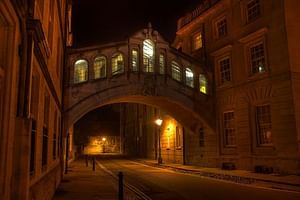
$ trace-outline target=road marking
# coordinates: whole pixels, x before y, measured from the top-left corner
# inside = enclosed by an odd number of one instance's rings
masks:
[[[124,180],[124,186],[131,191],[136,195],[142,199],[145,200],[152,200],[149,196],[144,193],[134,186],[130,184]],[[118,181],[118,176],[114,174],[113,173],[113,172],[108,169],[98,161],[96,160],[97,165],[104,171],[109,174],[115,179]]]

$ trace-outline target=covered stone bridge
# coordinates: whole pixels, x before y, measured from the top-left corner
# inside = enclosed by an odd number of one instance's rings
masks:
[[[85,114],[94,109],[108,104],[125,102],[140,103],[156,107],[163,110],[171,115],[191,131],[204,124],[214,130],[214,113],[212,93],[212,75],[200,62],[182,53],[171,47],[160,35],[149,26],[148,28],[137,32],[124,41],[110,43],[108,44],[78,49],[69,49],[66,69],[67,75],[64,88],[64,117],[65,131]]]

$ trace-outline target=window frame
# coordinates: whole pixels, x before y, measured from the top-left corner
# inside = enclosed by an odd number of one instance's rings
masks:
[[[113,76],[118,75],[124,73],[125,69],[125,58],[123,54],[124,53],[118,52],[114,54],[113,55],[111,58],[111,75]],[[114,63],[113,59],[117,59],[118,56],[121,56],[122,60],[122,65],[120,68],[119,65],[118,60],[117,61],[117,66],[115,66],[116,68],[116,70],[113,70],[114,66],[115,63]]]
[[[180,82],[182,81],[182,66],[177,62],[173,60],[171,63],[171,75],[172,79],[177,81]]]
[[[107,60],[106,56],[102,55],[98,55],[100,56],[96,56],[93,61],[94,61],[93,64],[93,76],[94,80],[105,78],[106,78],[107,74]],[[100,75],[102,74],[101,71],[101,66],[99,66],[99,77],[96,77],[96,67],[95,65],[98,58],[98,60],[103,59],[104,61],[104,75]]]
[[[165,53],[160,53],[159,56],[159,74],[161,75],[165,74],[166,66],[166,57]],[[163,62],[163,66],[162,64],[161,59],[162,57]]]
[[[248,46],[247,52],[248,56],[249,68],[250,75],[253,76],[258,74],[262,74],[266,72],[267,70],[266,53],[266,49],[264,41],[259,41],[257,42],[252,44]],[[257,48],[255,47],[262,46],[263,54],[264,55],[257,58],[253,59],[252,49]],[[264,66],[262,70],[263,71],[261,71],[259,66],[253,65],[254,62],[256,62],[260,61],[263,60],[263,64]]]
[[[258,147],[262,147],[273,146],[273,139],[272,126],[272,122],[271,105],[268,103],[265,103],[261,104],[256,104],[254,107],[254,114],[255,130],[256,144]],[[263,142],[264,138],[262,138],[263,136],[261,135],[260,122],[258,118],[259,118],[258,113],[258,108],[266,107],[267,105],[269,114],[268,112],[269,119],[268,123],[263,123],[264,126],[269,124],[270,131],[271,133],[270,137],[270,141],[268,142]]]
[[[185,70],[185,84],[189,87],[194,88],[194,84],[195,86],[194,81],[195,75],[192,69],[188,67],[186,67]],[[187,71],[193,75],[191,79],[191,80],[192,81],[188,80]],[[187,83],[189,82],[191,82],[191,84]]]
[[[78,84],[87,82],[89,79],[89,63],[87,59],[83,58],[78,58],[80,59],[76,59],[73,65],[73,84]],[[83,77],[85,78],[82,80],[76,77],[81,77],[79,73],[76,72],[77,68],[76,63],[80,61],[85,62],[86,64],[84,71],[85,70]]]
[[[200,73],[198,79],[199,85],[199,89],[200,93],[207,95],[208,93],[208,80],[207,75],[203,74],[205,73]],[[201,78],[203,77],[206,79],[202,79],[203,80],[205,80],[205,91],[204,91],[200,88],[203,88],[201,86],[202,84],[201,83]]]
[[[203,48],[203,36],[202,31],[198,30],[200,31],[195,32],[192,36],[191,41],[192,52],[198,51]],[[197,36],[200,36],[200,42],[201,43],[197,44],[198,39],[197,41]]]
[[[218,78],[219,86],[223,86],[231,83],[232,81],[232,67],[231,56],[229,55],[224,56],[220,57],[217,61],[218,65]],[[229,69],[225,71],[226,70],[222,70],[222,62],[226,61],[224,60],[228,60]],[[223,81],[223,74],[226,74],[226,72],[229,73],[229,80],[225,80],[225,78]]]
[[[267,45],[266,40],[267,42],[266,35],[269,29],[265,28],[261,28],[255,32],[248,35],[243,38],[240,39],[239,42],[244,43],[244,50],[245,64],[247,67],[248,78],[251,79],[253,79],[257,77],[266,76],[269,74],[270,68],[269,70],[268,58],[268,54]],[[259,73],[252,74],[251,55],[250,48],[259,44],[262,43],[263,43],[264,51],[264,57],[265,67],[263,72]]]
[[[261,0],[247,0],[247,1],[244,6],[245,12],[246,22],[249,23],[250,23],[257,20],[257,19],[261,17],[262,13],[262,4]],[[248,7],[250,3],[255,1],[258,1],[258,4],[256,4],[250,9],[256,8],[254,7],[258,7],[258,15],[252,16],[250,19],[249,16],[249,7]]]
[[[35,119],[31,119],[31,126],[30,143],[30,160],[29,165],[30,163],[29,170],[30,176],[34,176],[36,169],[36,155],[37,145],[36,147],[37,139],[37,121]]]
[[[145,39],[143,42],[143,72],[148,73],[154,73],[155,61],[155,43],[150,39]],[[145,42],[148,41],[149,41],[149,44],[151,44],[153,49],[152,48],[153,52],[152,56],[149,56],[148,60],[147,57],[145,55]],[[145,62],[148,61],[147,63]]]
[[[225,37],[228,36],[228,23],[227,16],[225,15],[223,15],[219,17],[214,21],[214,30],[215,34],[214,34],[216,39],[220,39]],[[225,33],[221,35],[220,33],[220,29],[219,24],[220,23],[225,20],[226,24],[225,22]]]
[[[131,68],[132,72],[138,72],[139,70],[139,66],[140,68],[139,63],[139,56],[140,58],[139,54],[139,50],[136,48],[132,48],[131,51],[131,55],[130,53],[131,57]],[[136,51],[136,61],[135,59],[136,63],[135,64],[136,66],[134,67],[134,57],[133,52]]]
[[[222,126],[223,140],[223,144],[225,148],[229,148],[236,147],[236,123],[235,119],[236,119],[234,110],[227,110],[223,112],[222,117]],[[226,115],[230,115],[231,113],[233,117],[231,118],[227,118],[226,120]],[[229,130],[231,131],[230,134],[226,134],[228,133],[227,130]],[[233,135],[232,133],[233,130]],[[228,123],[226,123],[227,121]],[[227,124],[229,123],[229,125]],[[230,143],[229,141],[230,139]]]

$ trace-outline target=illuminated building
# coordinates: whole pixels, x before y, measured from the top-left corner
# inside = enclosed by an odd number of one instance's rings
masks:
[[[300,145],[299,141],[300,135],[300,98],[299,94],[300,84],[299,80],[300,74],[299,55],[299,39],[296,35],[300,33],[299,15],[297,10],[300,6],[299,1],[287,0],[276,1],[268,0],[204,0],[199,6],[179,19],[176,37],[173,45],[184,52],[197,58],[207,65],[209,70],[214,73],[214,91],[216,102],[215,108],[216,132],[214,140],[205,139],[207,148],[215,148],[218,153],[217,159],[206,150],[195,149],[195,158],[191,164],[202,164],[202,157],[196,158],[196,155],[202,155],[205,151],[208,159],[215,163],[217,167],[222,167],[223,163],[232,163],[239,169],[252,170],[262,168],[281,173],[299,173]]]
[[[52,196],[62,177],[62,157],[66,142],[66,135],[61,135],[62,119],[62,85],[64,54],[65,46],[71,44],[70,26],[71,8],[69,0],[51,1],[36,0],[32,1],[0,0],[0,7],[0,112],[0,189],[0,199],[5,200],[12,199],[16,200],[39,199]],[[69,18],[64,17],[68,14]]]

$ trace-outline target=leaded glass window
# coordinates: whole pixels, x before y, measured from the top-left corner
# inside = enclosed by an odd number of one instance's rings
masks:
[[[199,89],[201,93],[207,94],[207,77],[206,79],[205,75],[201,74],[199,76]]]
[[[165,72],[165,55],[164,54],[160,54],[159,59],[159,74],[164,74]]]
[[[193,88],[194,86],[194,75],[191,69],[190,68],[186,68],[185,74],[186,80],[186,85],[187,85]]]
[[[122,54],[120,53],[115,54],[112,58],[112,75],[114,75],[119,74],[124,72],[124,59]]]
[[[132,58],[131,56],[132,61],[131,63],[132,67],[132,71],[138,71],[139,65],[138,54],[138,50],[134,49],[132,49],[131,54]]]
[[[172,78],[178,81],[181,81],[181,68],[180,66],[177,62],[173,61],[172,60],[171,67]]]
[[[144,72],[154,72],[154,65],[155,59],[154,55],[155,51],[154,49],[154,45],[152,41],[148,39],[145,39],[143,43],[143,52],[144,68]]]
[[[84,82],[88,80],[88,62],[86,60],[82,59],[75,61],[74,70],[74,83],[79,83]]]
[[[100,57],[95,58],[94,63],[94,79],[102,78],[106,77],[106,58],[104,56],[100,56]]]

